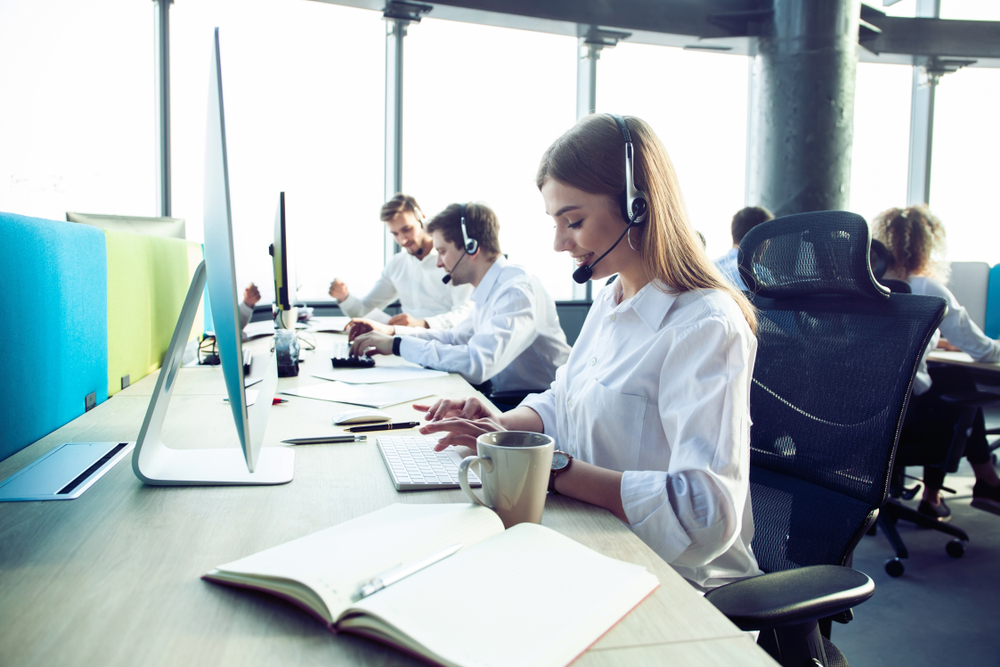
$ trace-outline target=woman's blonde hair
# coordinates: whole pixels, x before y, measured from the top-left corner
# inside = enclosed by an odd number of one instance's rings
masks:
[[[731,286],[707,257],[700,240],[689,223],[674,169],[665,148],[647,123],[637,117],[624,117],[633,142],[633,163],[635,187],[645,192],[649,210],[647,220],[636,228],[641,232],[640,255],[649,275],[676,290],[716,289],[726,292],[736,301],[752,330],[756,330],[757,320],[755,310],[744,295]],[[605,114],[592,114],[582,119],[549,147],[542,157],[536,178],[538,189],[550,178],[588,193],[605,194],[618,201],[625,189],[625,153],[622,133],[614,118]]]
[[[946,255],[946,235],[942,223],[929,210],[927,206],[922,204],[905,208],[892,208],[878,214],[872,222],[872,233],[874,238],[882,242],[889,251],[891,256],[889,270],[900,279],[906,279],[913,275],[927,275],[946,281],[949,273],[949,266],[945,259]]]

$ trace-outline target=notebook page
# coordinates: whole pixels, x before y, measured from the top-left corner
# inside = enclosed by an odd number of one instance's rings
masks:
[[[351,614],[358,610],[385,620],[374,627],[391,626],[426,649],[420,652],[446,664],[489,667],[545,667],[566,665],[575,659],[659,585],[659,581],[642,567],[606,557],[552,530],[533,524],[520,524],[353,605]],[[340,628],[365,627],[365,617],[352,615],[341,621]]]
[[[452,544],[461,543],[467,548],[503,530],[502,523],[495,513],[485,508],[466,504],[435,504],[421,505],[395,504],[378,511],[218,567],[220,572],[296,581],[312,589],[326,604],[329,620],[334,620],[356,600],[362,583],[397,566],[419,559]],[[260,581],[266,589],[267,581]]]

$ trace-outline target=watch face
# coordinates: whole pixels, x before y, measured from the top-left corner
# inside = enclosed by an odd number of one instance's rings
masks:
[[[551,466],[552,470],[561,470],[567,467],[569,463],[569,457],[564,453],[558,451],[554,453]]]

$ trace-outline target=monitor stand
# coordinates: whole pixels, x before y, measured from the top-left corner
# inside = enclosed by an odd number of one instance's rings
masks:
[[[294,471],[294,450],[286,447],[259,447],[253,472],[249,471],[244,453],[238,448],[224,448],[182,449],[169,447],[163,442],[161,430],[185,348],[205,286],[206,278],[205,261],[196,269],[156,383],[132,457],[133,471],[140,480],[149,485],[185,486],[190,485],[272,485],[290,482]],[[258,397],[254,405],[246,408],[249,424],[245,447],[250,448],[260,445],[277,383],[276,361],[272,353],[263,379],[258,388]],[[242,380],[242,360],[238,360],[240,372]]]

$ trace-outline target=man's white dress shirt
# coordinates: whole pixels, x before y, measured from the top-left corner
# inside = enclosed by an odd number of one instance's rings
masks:
[[[717,290],[665,291],[662,282],[649,283],[630,299],[617,304],[623,289],[619,279],[599,292],[566,365],[560,368],[550,391],[529,397],[521,405],[534,409],[543,420],[544,432],[555,437],[557,447],[588,463],[624,473],[621,485],[622,504],[632,530],[683,576],[702,590],[761,573],[749,546],[754,532],[749,489],[750,389],[757,342],[734,299]]]
[[[539,390],[547,388],[554,378],[556,369],[567,361],[570,350],[558,319],[555,303],[537,279],[520,266],[508,264],[503,256],[499,256],[472,293],[473,311],[466,320],[448,330],[407,329],[407,335],[401,338],[400,357],[427,367],[461,374],[469,383],[477,385],[491,379],[494,391]]]
[[[738,271],[738,266],[739,248],[733,247],[724,255],[714,260],[714,263],[728,281],[739,290],[746,291],[747,288]]]
[[[950,343],[968,354],[976,361],[991,363],[1000,362],[1000,342],[989,338],[970,318],[967,311],[945,285],[933,278],[922,276],[910,276],[907,280],[913,294],[938,296],[946,299],[948,306],[946,314],[923,354],[913,384],[913,394],[920,395],[930,389],[932,382],[927,369],[927,354],[936,347],[939,340],[942,336]]]
[[[463,321],[467,316],[471,307],[470,298],[472,286],[446,286],[442,281],[446,274],[443,268],[437,267],[437,251],[433,250],[422,260],[405,251],[396,254],[389,260],[376,284],[364,298],[358,298],[352,295],[339,303],[341,310],[350,317],[362,317],[374,309],[382,309],[398,298],[402,307],[402,312],[417,318],[426,320],[430,329],[448,329]]]

